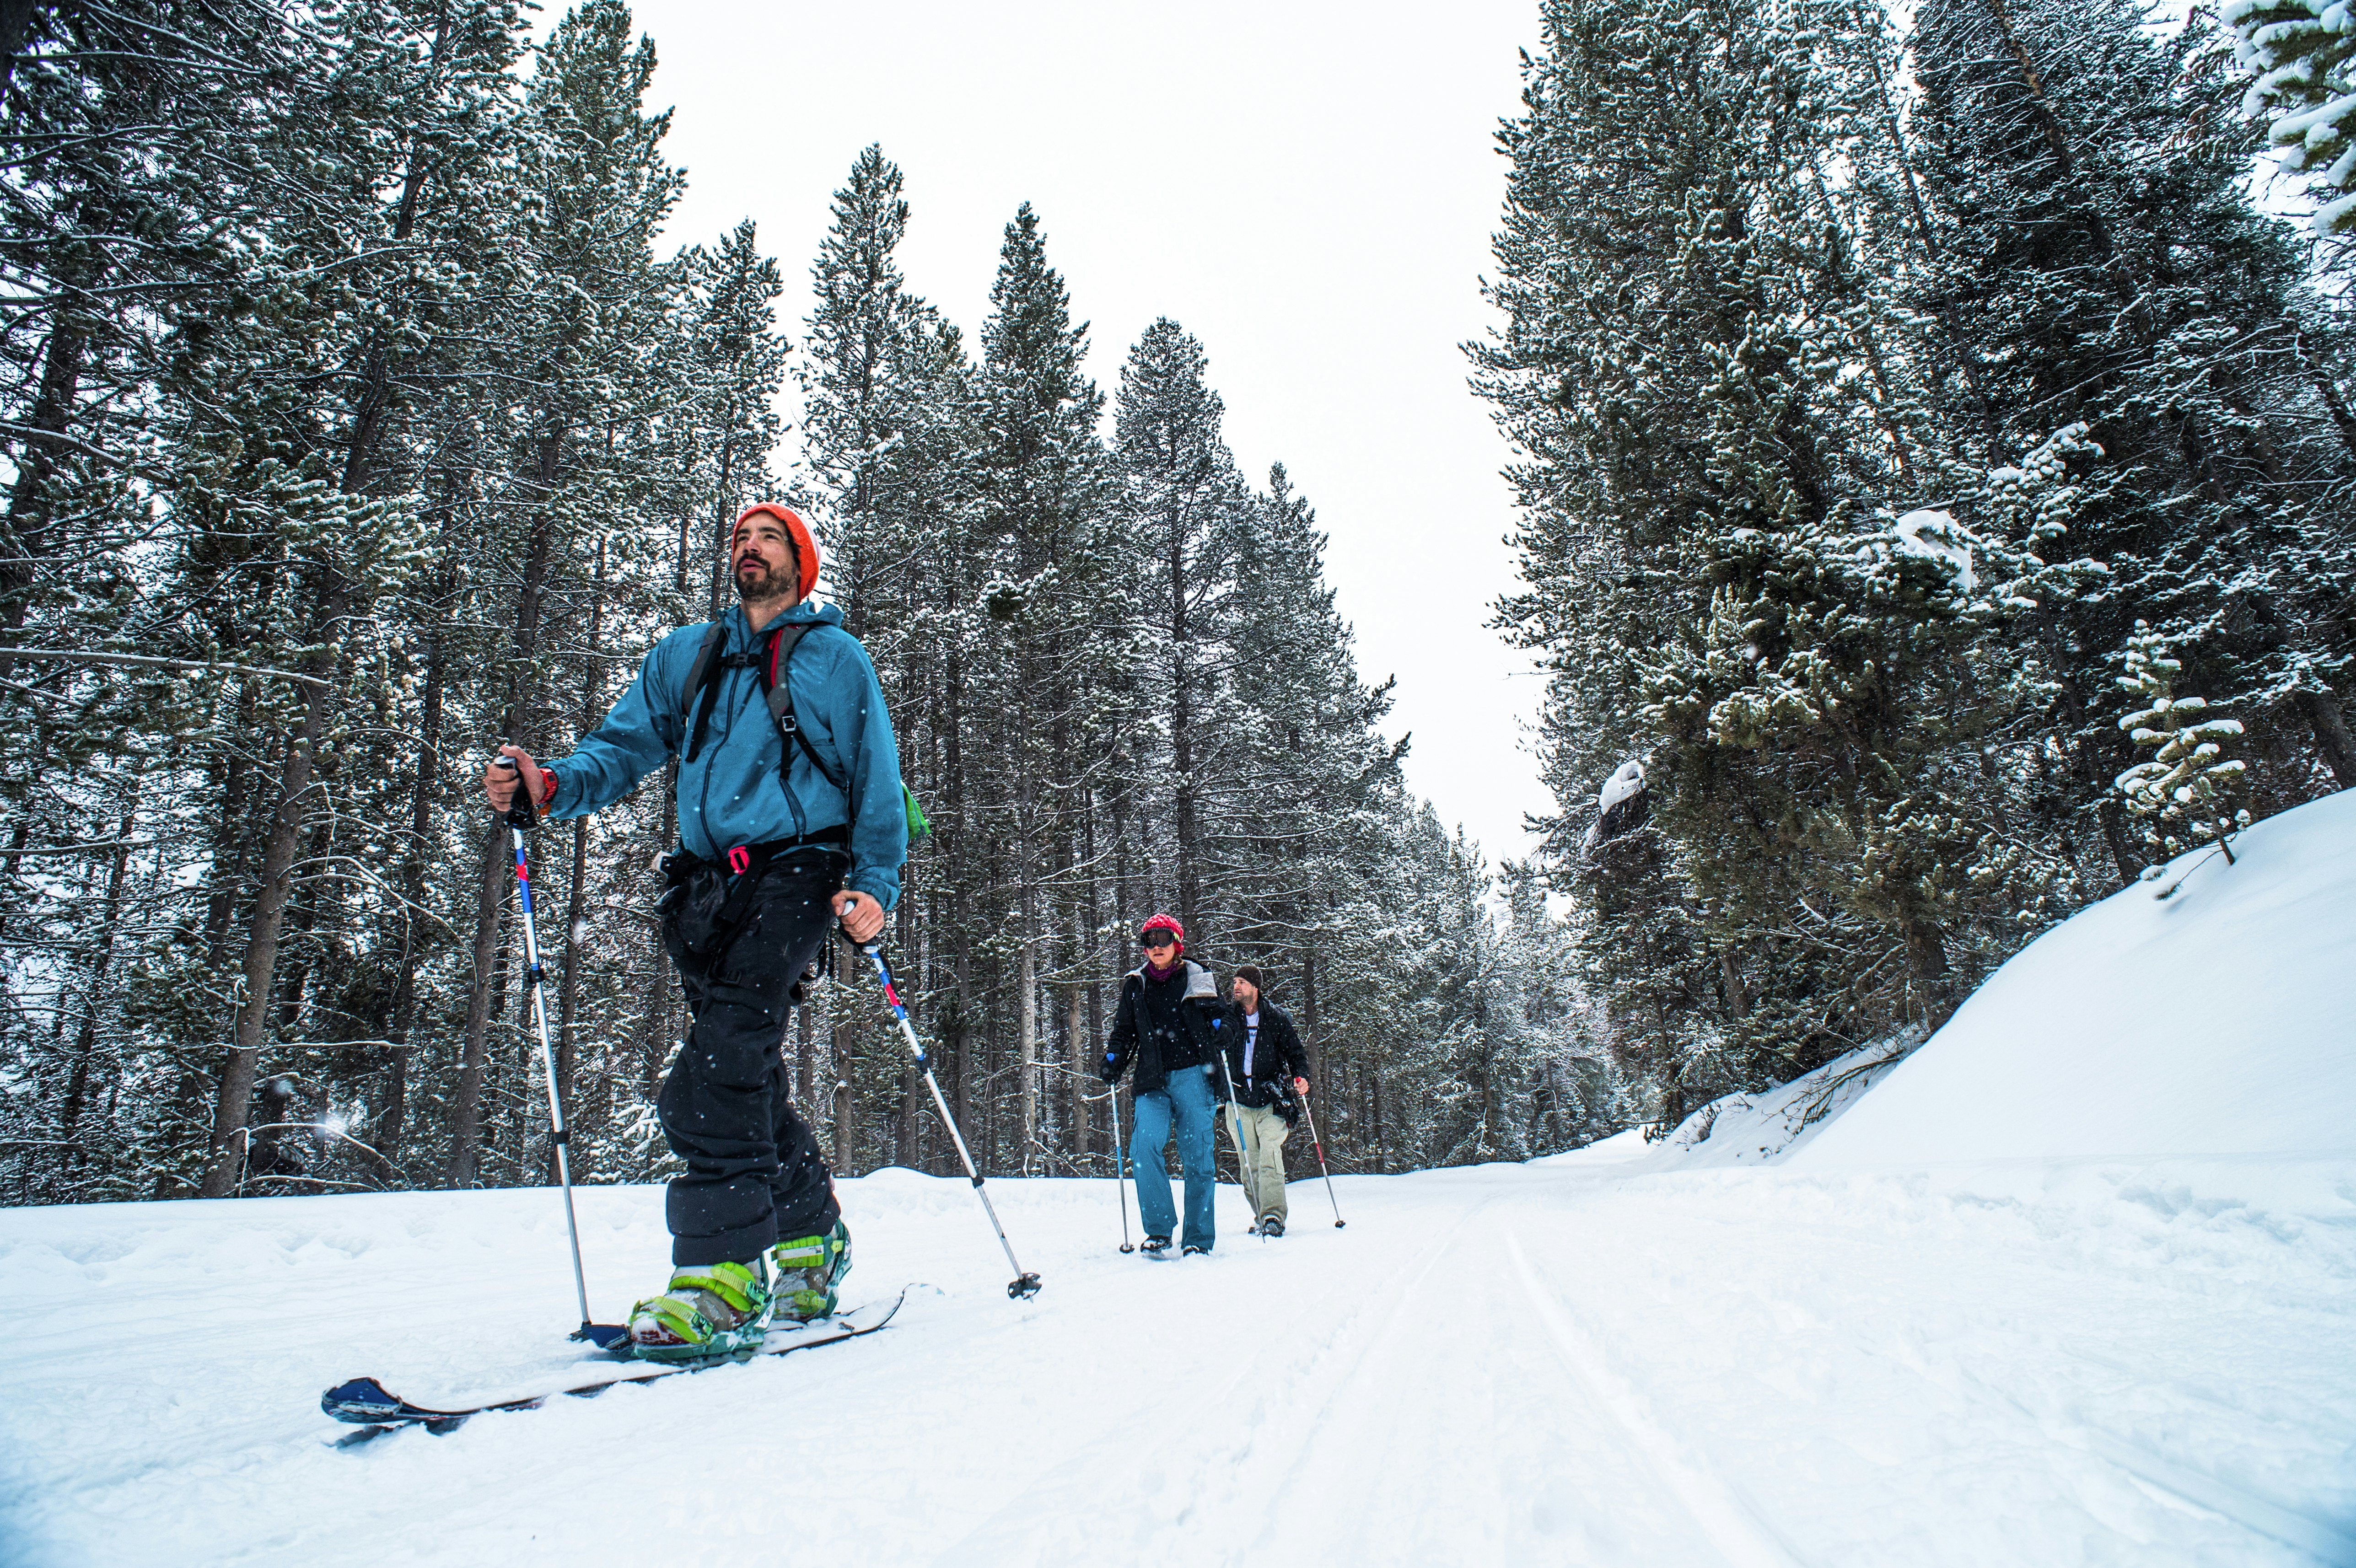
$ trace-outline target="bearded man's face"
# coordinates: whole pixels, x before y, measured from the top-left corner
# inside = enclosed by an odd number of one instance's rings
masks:
[[[746,517],[737,525],[731,547],[731,577],[740,599],[748,603],[778,599],[799,600],[800,570],[798,550],[782,520],[765,511]]]

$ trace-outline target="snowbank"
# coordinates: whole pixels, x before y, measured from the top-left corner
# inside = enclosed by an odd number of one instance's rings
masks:
[[[2350,790],[2259,823],[2235,840],[2236,866],[2206,850],[2181,858],[2162,880],[2131,887],[2045,933],[1994,975],[1931,1040],[1792,1157],[1800,1166],[1890,1165],[2012,1158],[2101,1158],[2192,1155],[2356,1156],[2356,791]],[[2154,891],[2181,881],[2164,901]]]
[[[2181,857],[2163,878],[2126,890],[2041,936],[1993,976],[1935,1036],[1910,1056],[1904,1040],[1876,1042],[1772,1090],[1725,1096],[1697,1111],[1656,1145],[1632,1130],[1545,1162],[1614,1166],[1629,1172],[1770,1164],[1899,1165],[1986,1159],[2129,1157],[2214,1154],[2356,1155],[2356,790],[2262,822],[2235,840],[2236,866],[2210,850]]]

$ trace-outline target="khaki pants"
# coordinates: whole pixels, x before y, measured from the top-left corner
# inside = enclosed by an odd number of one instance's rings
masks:
[[[1238,1154],[1242,1183],[1256,1222],[1271,1218],[1282,1222],[1288,1215],[1283,1146],[1290,1130],[1282,1116],[1272,1107],[1233,1106],[1228,1116],[1228,1129]]]

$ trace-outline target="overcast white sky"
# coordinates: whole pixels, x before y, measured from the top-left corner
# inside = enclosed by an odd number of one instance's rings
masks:
[[[1549,808],[1526,735],[1542,690],[1529,662],[1485,629],[1490,601],[1513,584],[1505,445],[1468,389],[1460,342],[1482,335],[1489,316],[1478,291],[1504,187],[1493,128],[1518,107],[1518,48],[1536,43],[1536,0],[1462,0],[1442,8],[1318,4],[917,3],[865,5],[639,0],[635,15],[662,59],[652,100],[678,110],[668,150],[691,177],[671,236],[708,241],[747,215],[789,278],[782,310],[796,339],[809,303],[807,271],[855,153],[873,141],[904,169],[912,221],[900,256],[910,283],[979,341],[1003,227],[1024,199],[1033,203],[1078,319],[1092,323],[1090,369],[1110,400],[1127,351],[1155,317],[1168,315],[1204,343],[1237,458],[1256,480],[1281,460],[1332,538],[1328,566],[1367,677],[1398,677],[1392,735],[1412,731],[1409,782],[1497,859],[1526,854],[1522,813]]]

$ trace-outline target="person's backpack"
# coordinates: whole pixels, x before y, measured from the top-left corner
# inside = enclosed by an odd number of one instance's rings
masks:
[[[707,627],[686,681],[686,718],[690,723],[683,761],[692,762],[701,746],[725,669],[752,667],[759,677],[770,714],[783,739],[780,770],[781,785],[786,784],[797,744],[817,772],[845,796],[846,805],[856,817],[848,782],[824,761],[798,722],[787,674],[793,650],[816,624],[805,622],[789,624],[768,631],[763,651],[749,655],[728,655],[719,652],[726,632],[726,622],[713,622]],[[920,805],[903,781],[901,786],[909,842],[912,848],[929,834],[929,824]]]

